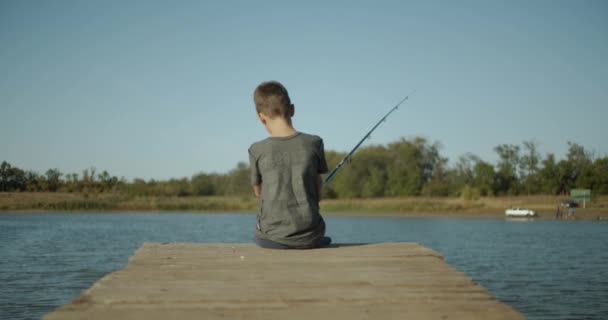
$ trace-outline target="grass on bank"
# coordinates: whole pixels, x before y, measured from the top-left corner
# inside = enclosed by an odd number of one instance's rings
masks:
[[[0,211],[25,211],[29,210],[38,211],[215,211],[254,211],[257,203],[255,198],[222,197],[131,197],[122,195],[102,194],[58,193],[0,193]]]
[[[219,196],[199,197],[132,197],[116,194],[51,193],[39,193],[18,192],[14,193],[0,193],[0,211],[186,211],[209,212],[255,212],[257,207],[257,199],[253,197],[223,197]],[[378,213],[385,214],[408,215],[439,214],[443,215],[502,216],[505,209],[512,206],[529,208],[536,211],[543,217],[550,217],[554,216],[557,205],[568,197],[539,195],[541,196],[487,197],[471,200],[456,198],[432,197],[414,197],[355,199],[328,199],[321,202],[322,213],[341,214],[360,214],[364,215]],[[588,204],[587,209],[577,208],[577,216],[593,218],[600,216],[608,218],[608,197],[596,197]]]

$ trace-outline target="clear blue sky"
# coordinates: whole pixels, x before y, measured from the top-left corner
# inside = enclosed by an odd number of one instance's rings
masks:
[[[442,153],[453,161],[466,152],[472,152],[491,162],[497,160],[493,148],[500,143],[520,144],[524,140],[535,139],[543,153],[565,154],[568,141],[578,142],[602,157],[608,153],[608,1],[350,1],[206,1],[0,1],[0,159],[19,167],[43,172],[55,167],[64,172],[79,172],[91,166],[118,176],[162,179],[189,176],[197,172],[225,172],[246,159],[249,144],[268,135],[256,120],[251,95],[256,85],[263,80],[277,79],[285,84],[296,106],[295,128],[324,137],[326,149],[348,151],[379,118],[413,88],[418,92],[375,133],[369,143],[383,144],[405,137],[423,136],[442,143]]]

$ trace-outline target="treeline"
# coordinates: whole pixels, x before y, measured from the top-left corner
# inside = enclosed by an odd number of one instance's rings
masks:
[[[349,197],[381,197],[421,195],[430,196],[459,196],[467,198],[474,198],[482,196],[521,195],[545,194],[550,195],[568,195],[571,189],[578,188],[591,189],[593,194],[608,194],[608,157],[597,158],[580,144],[568,142],[568,151],[564,159],[558,159],[551,153],[544,156],[540,154],[537,143],[533,141],[524,141],[522,145],[506,144],[497,145],[494,149],[498,156],[497,164],[490,163],[471,153],[460,156],[454,164],[448,166],[448,159],[440,155],[438,143],[430,143],[421,137],[410,140],[403,139],[385,146],[380,145],[364,147],[353,156],[352,162],[335,179],[326,191],[326,196],[338,198]],[[329,151],[326,156],[333,166],[346,154]]]
[[[64,174],[57,169],[48,169],[44,175],[33,171],[25,171],[4,161],[0,165],[0,192],[14,192],[18,191],[39,192],[59,192],[96,194],[101,193],[112,193],[133,196],[186,196],[227,195],[231,196],[248,195],[252,192],[248,183],[249,179],[249,166],[242,162],[238,163],[237,167],[226,174],[215,174],[199,173],[190,178],[172,179],[164,181],[152,179],[146,181],[140,178],[136,178],[129,182],[123,177],[112,176],[106,171],[98,173],[94,167],[83,170],[82,174],[74,173]]]
[[[564,159],[557,159],[554,154],[541,155],[535,142],[526,140],[522,145],[502,144],[494,148],[499,160],[496,164],[489,163],[470,153],[463,155],[452,165],[448,165],[448,159],[440,154],[439,145],[422,138],[404,139],[385,145],[372,145],[361,148],[324,191],[326,198],[355,198],[409,196],[458,196],[468,198],[483,196],[551,194],[568,194],[572,188],[591,189],[593,194],[608,194],[608,157],[596,157],[578,144],[568,142],[568,151]],[[15,191],[47,192],[110,193],[132,196],[250,196],[252,192],[249,183],[249,166],[241,161],[233,170],[223,174],[213,173],[198,173],[189,178],[173,179],[163,181],[136,179],[130,181],[110,175],[106,170],[100,173],[94,168],[85,169],[81,174],[75,173],[64,174],[57,169],[49,169],[43,174],[14,167],[4,161],[0,166],[0,192]],[[326,151],[327,162],[332,169],[346,155],[342,152]]]

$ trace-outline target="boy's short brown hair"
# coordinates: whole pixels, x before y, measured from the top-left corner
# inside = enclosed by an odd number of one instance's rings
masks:
[[[254,91],[254,101],[257,113],[262,113],[272,118],[279,116],[286,118],[288,117],[291,106],[291,102],[286,88],[280,83],[276,81],[268,81],[260,84]]]

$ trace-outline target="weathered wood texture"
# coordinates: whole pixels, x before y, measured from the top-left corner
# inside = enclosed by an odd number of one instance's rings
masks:
[[[346,244],[311,250],[271,250],[258,248],[253,244],[241,244],[147,243],[138,249],[125,268],[104,277],[70,303],[46,315],[46,319],[263,319],[523,319],[522,315],[509,306],[498,301],[483,288],[443,261],[441,255],[416,243]]]

